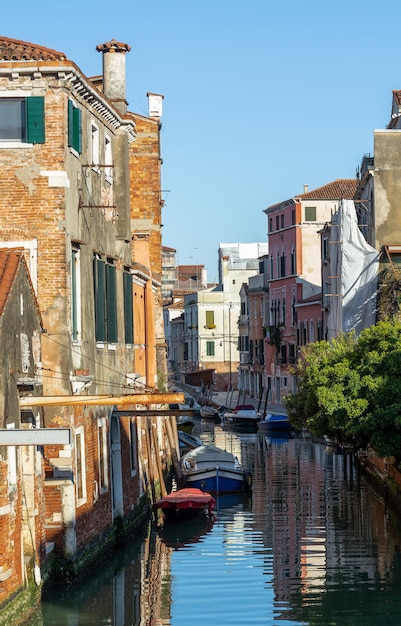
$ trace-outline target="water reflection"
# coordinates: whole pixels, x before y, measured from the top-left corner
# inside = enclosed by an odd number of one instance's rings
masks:
[[[54,625],[111,624],[117,626],[162,626],[249,625],[281,623],[286,626],[376,626],[384,619],[386,624],[401,624],[401,536],[391,512],[356,470],[350,457],[334,453],[332,449],[308,440],[282,438],[275,440],[258,433],[239,434],[225,431],[220,425],[201,432],[202,439],[232,451],[253,475],[253,493],[217,497],[217,520],[212,524],[201,518],[184,525],[152,529],[98,570],[91,580],[74,589],[54,590],[48,594],[36,616],[28,624]]]

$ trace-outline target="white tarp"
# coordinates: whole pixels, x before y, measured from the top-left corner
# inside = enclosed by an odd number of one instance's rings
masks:
[[[365,328],[372,326],[376,320],[377,279],[379,264],[379,252],[367,243],[357,224],[357,216],[353,200],[343,200],[339,207],[338,220],[332,220],[336,223],[332,230],[331,235],[335,237],[340,245],[330,247],[332,252],[330,262],[332,277],[337,276],[342,279],[337,281],[337,289],[340,288],[339,297],[333,298],[331,303],[332,307],[330,325],[333,330],[348,332],[354,330],[357,335]]]

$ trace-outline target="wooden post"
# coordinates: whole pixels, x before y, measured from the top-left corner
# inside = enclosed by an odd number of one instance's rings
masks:
[[[161,489],[161,494],[163,498],[167,494],[167,490],[165,485],[162,466],[160,458],[158,440],[157,441],[156,425],[151,425],[153,443],[156,457],[156,462],[157,466],[160,485]]]
[[[182,480],[182,476],[180,464],[176,446],[173,432],[169,417],[166,417],[165,421],[167,434],[171,451],[174,466],[176,475],[179,482]]]
[[[145,432],[145,438],[147,450],[148,464],[148,472],[151,490],[152,505],[156,502],[156,496],[154,480],[154,474],[152,464],[152,456],[151,443],[149,433],[149,426],[147,421]]]

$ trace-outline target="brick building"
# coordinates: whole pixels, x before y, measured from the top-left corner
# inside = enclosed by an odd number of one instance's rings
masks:
[[[45,403],[41,417],[44,428],[71,428],[72,445],[45,445],[44,519],[38,554],[44,559],[52,554],[70,564],[73,572],[96,556],[97,551],[115,540],[116,526],[129,528],[146,497],[143,477],[157,449],[148,458],[147,451],[153,418],[140,417],[141,406],[131,405],[123,413],[109,402],[92,404],[86,396],[123,396],[138,390],[152,392],[163,385],[166,370],[161,291],[161,209],[160,106],[162,97],[150,94],[150,118],[128,112],[126,97],[126,55],[131,47],[113,40],[96,48],[102,54],[103,70],[101,77],[88,78],[63,53],[22,41],[1,37],[0,42],[0,246],[21,249],[29,269],[43,325],[41,362],[37,364],[46,397],[78,396],[73,405],[58,403],[55,407]],[[162,450],[166,436],[160,425],[153,424]],[[138,457],[144,458],[144,466],[139,466]]]

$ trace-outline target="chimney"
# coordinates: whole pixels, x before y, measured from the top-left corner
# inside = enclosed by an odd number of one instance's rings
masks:
[[[122,115],[127,112],[126,87],[126,61],[125,54],[132,49],[128,44],[118,42],[114,39],[106,43],[96,46],[97,51],[102,52],[103,56],[103,92],[108,99],[112,102]]]
[[[308,184],[304,184],[303,187],[304,188],[303,193],[305,193],[303,194],[308,193],[309,189],[309,185]]]

